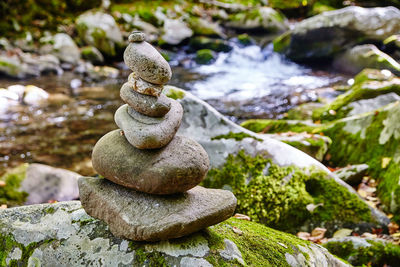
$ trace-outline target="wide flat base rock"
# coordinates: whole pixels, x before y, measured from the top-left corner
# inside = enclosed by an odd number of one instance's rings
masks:
[[[164,240],[181,237],[218,223],[223,221],[231,217],[236,207],[236,198],[230,191],[215,189],[208,189],[198,186],[184,193],[174,195],[160,196],[152,195],[139,192],[121,186],[104,179],[88,177],[82,177],[78,181],[82,205],[88,214],[93,217],[105,221],[108,225],[112,233],[116,236],[138,241],[155,241]]]

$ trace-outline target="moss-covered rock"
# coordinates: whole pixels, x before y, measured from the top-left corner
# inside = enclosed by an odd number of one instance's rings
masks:
[[[382,97],[378,100],[377,97],[390,93],[394,93],[400,96],[400,79],[395,77],[388,71],[383,71],[367,69],[356,76],[354,80],[354,83],[347,92],[337,97],[333,102],[315,110],[314,111],[312,116],[314,120],[329,121],[340,118],[344,118],[348,115],[353,115],[376,109],[388,104],[388,101],[396,101],[396,97]],[[375,100],[370,103],[356,102],[361,100],[370,99],[375,99]],[[361,105],[363,108],[358,111],[352,112],[353,109]]]
[[[373,221],[370,209],[361,199],[341,186],[324,172],[313,168],[306,170],[294,167],[280,167],[274,164],[269,160],[260,155],[254,157],[247,155],[242,150],[236,155],[230,155],[223,167],[211,169],[203,183],[206,187],[231,189],[238,200],[237,212],[248,215],[256,221],[281,230],[296,232],[304,226],[310,229],[317,225],[323,225],[332,230],[344,225],[352,225],[365,223],[373,225]],[[316,208],[311,209],[312,205]]]
[[[323,107],[324,105],[323,103],[311,102],[309,103],[305,103],[295,107],[289,110],[285,119],[292,120],[311,120],[313,111],[316,109]]]
[[[30,265],[43,265],[47,266],[64,265],[68,266],[85,265],[130,266],[236,266],[244,265],[249,266],[349,266],[330,254],[326,249],[288,234],[264,226],[257,223],[234,219],[229,220],[189,236],[178,239],[153,243],[141,242],[135,242],[114,237],[110,232],[106,224],[87,215],[78,201],[53,204],[36,205],[4,210],[0,210],[0,265],[5,266]]]
[[[248,45],[252,43],[252,41],[249,35],[245,33],[238,35],[237,38],[240,44],[244,45]]]
[[[197,36],[195,37],[190,39],[189,44],[192,48],[196,50],[203,49],[209,49],[218,52],[227,52],[231,51],[233,47],[229,44],[229,42],[219,39],[215,39],[203,36]]]
[[[330,137],[333,141],[329,149],[330,161],[332,165],[341,166],[345,166],[348,164],[366,163],[369,167],[368,174],[377,179],[379,183],[377,190],[378,195],[388,211],[390,211],[395,215],[395,220],[400,220],[399,214],[400,206],[400,149],[399,145],[400,135],[400,127],[399,123],[400,111],[400,102],[395,102],[375,111],[370,112],[334,121],[314,130],[316,132],[321,132]]]
[[[123,45],[123,39],[122,34],[116,23],[114,19],[111,15],[98,11],[92,10],[84,13],[79,16],[76,21],[76,28],[80,38],[85,44],[94,46],[99,50],[106,56],[111,57],[117,56],[121,49]]]
[[[101,64],[104,62],[104,58],[100,51],[95,47],[93,46],[86,46],[82,48],[81,49],[81,57],[84,59],[89,61],[94,64]]]
[[[29,194],[21,190],[21,182],[25,179],[26,175],[26,171],[28,167],[28,164],[23,164],[10,170],[0,177],[0,182],[3,184],[0,187],[0,205],[4,204],[8,206],[15,206],[22,205],[26,200],[28,195]]]
[[[400,246],[388,242],[384,240],[376,239],[365,239],[358,237],[344,237],[346,238],[332,239],[323,245],[326,248],[335,255],[347,261],[351,264],[355,266],[397,266],[400,261]]]
[[[295,132],[307,132],[311,133],[315,128],[319,126],[311,122],[298,120],[279,120],[257,119],[252,119],[244,122],[240,125],[243,127],[257,133],[272,133]]]
[[[225,37],[225,34],[224,34],[222,29],[219,24],[202,18],[191,16],[193,17],[190,17],[188,22],[189,26],[192,30],[195,35],[209,36],[224,37]]]
[[[366,68],[383,69],[387,69],[395,73],[400,73],[400,64],[396,62],[393,58],[381,51],[375,46],[370,44],[356,46],[346,51],[342,54],[337,56],[334,60],[333,64],[334,68],[339,71],[344,72],[350,74],[356,74]]]
[[[196,52],[196,56],[195,59],[196,63],[201,64],[208,64],[212,63],[215,59],[216,56],[214,52],[213,54],[213,51],[209,49],[201,49]]]

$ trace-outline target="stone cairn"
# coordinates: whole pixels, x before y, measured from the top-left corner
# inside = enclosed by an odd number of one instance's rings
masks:
[[[230,191],[203,188],[197,185],[204,179],[209,167],[209,160],[206,151],[195,141],[187,137],[175,135],[180,125],[183,114],[183,109],[180,103],[162,94],[163,85],[170,80],[172,73],[169,65],[156,49],[144,41],[145,35],[140,32],[133,32],[129,37],[129,44],[124,53],[124,61],[133,72],[120,90],[121,99],[126,103],[115,112],[115,121],[120,129],[109,132],[98,141],[93,149],[92,158],[93,167],[104,178],[82,177],[78,181],[82,205],[87,213],[93,217],[104,221],[115,236],[140,241],[155,241],[181,237],[228,219],[233,213],[236,206],[236,199]]]

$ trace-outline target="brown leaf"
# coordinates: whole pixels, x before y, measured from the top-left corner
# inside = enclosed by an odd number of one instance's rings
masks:
[[[241,236],[242,234],[243,236],[243,231],[238,228],[234,226],[233,225],[232,231],[233,229],[233,232]]]
[[[1,206],[0,204],[0,209],[7,209],[7,205],[6,204],[2,204]]]
[[[388,226],[389,232],[389,234],[393,235],[394,234],[399,230],[399,225],[393,222],[391,222],[391,224],[390,222]]]
[[[6,182],[4,181],[0,181],[0,187],[5,187],[6,186]]]
[[[243,214],[236,213],[233,217],[237,219],[250,221],[252,219],[248,216]]]
[[[304,240],[308,240],[311,236],[310,233],[306,232],[299,232],[295,235],[298,235],[296,236]]]
[[[318,227],[316,228],[311,232],[311,236],[313,237],[317,237],[321,236],[321,238],[322,238],[327,230],[328,229]]]

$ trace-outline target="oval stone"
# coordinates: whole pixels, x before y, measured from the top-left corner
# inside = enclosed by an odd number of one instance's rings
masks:
[[[161,85],[150,83],[138,77],[133,73],[131,73],[128,78],[128,82],[132,85],[133,90],[137,91],[139,93],[152,96],[156,96],[156,97],[160,96],[163,90],[163,85]]]
[[[130,83],[125,83],[122,87],[120,91],[120,95],[123,101],[135,110],[145,115],[152,117],[161,117],[168,113],[171,107],[171,99],[166,96],[162,94],[158,97],[141,94],[137,92],[133,89],[133,85]]]
[[[117,184],[143,192],[153,194],[172,194],[180,192],[184,192],[199,184],[204,179],[209,167],[209,160],[206,151],[195,141],[186,137],[180,136],[175,136],[173,140],[166,146],[160,149],[148,150],[140,150],[132,146],[121,133],[121,130],[115,130],[108,133],[97,142],[93,150],[92,158],[93,168],[101,175],[107,179]]]
[[[126,104],[122,106],[116,111],[114,119],[118,127],[122,129],[126,138],[130,144],[139,149],[153,149],[162,147],[168,144],[172,139],[180,126],[183,114],[183,108],[178,101],[171,99],[171,109],[165,116],[160,119],[158,118],[147,117],[136,113],[136,118],[128,114],[128,105]],[[159,123],[155,122],[157,118]]]
[[[171,69],[168,63],[156,49],[147,42],[143,41],[144,42],[134,42],[129,44],[126,49],[124,53],[124,61],[127,66],[138,76],[144,80],[151,83],[158,84],[165,84],[171,79],[172,73]]]

